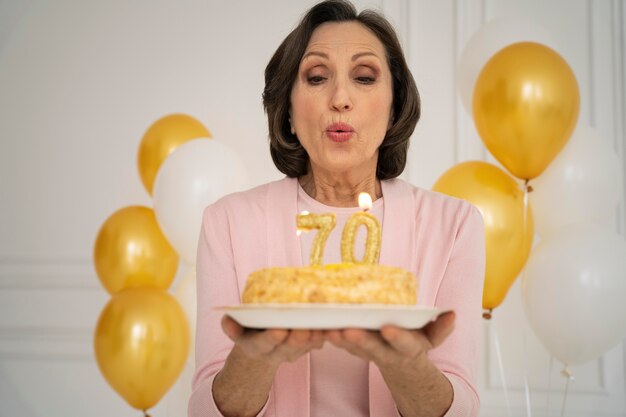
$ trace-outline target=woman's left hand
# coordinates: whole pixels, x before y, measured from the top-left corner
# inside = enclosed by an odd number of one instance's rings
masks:
[[[409,330],[393,326],[385,326],[379,331],[371,331],[360,329],[329,330],[325,332],[325,338],[334,345],[377,365],[391,393],[401,416],[431,416],[444,415],[452,403],[453,390],[450,382],[426,356],[427,351],[440,345],[453,330],[455,316],[452,311],[441,315],[434,321],[417,330]]]
[[[409,330],[390,325],[384,327],[379,331],[371,331],[360,329],[329,330],[325,332],[326,339],[334,345],[366,360],[374,362],[380,369],[404,369],[408,363],[414,363],[416,358],[423,356],[427,351],[440,345],[454,329],[454,312],[448,312],[441,315],[435,320],[418,330]]]

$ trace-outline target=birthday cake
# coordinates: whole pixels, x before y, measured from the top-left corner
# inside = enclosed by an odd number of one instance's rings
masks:
[[[295,218],[298,231],[318,230],[310,255],[310,267],[274,267],[258,270],[249,275],[242,296],[242,303],[327,303],[415,305],[417,296],[417,282],[412,273],[397,267],[381,265],[377,263],[380,252],[381,236],[381,227],[376,217],[365,211],[353,214],[348,220],[342,233],[341,246],[341,255],[342,263],[322,265],[323,253],[327,238],[336,223],[336,215],[331,213],[317,214],[303,212]],[[354,247],[357,230],[361,225],[367,229],[365,254],[361,262],[355,259]],[[359,206],[371,206],[371,198],[366,192],[359,195]]]
[[[400,268],[375,264],[342,263],[336,264],[319,265],[298,268],[292,267],[277,267],[261,269],[250,274],[242,295],[242,303],[328,303],[416,305],[417,286],[415,277],[409,272]]]

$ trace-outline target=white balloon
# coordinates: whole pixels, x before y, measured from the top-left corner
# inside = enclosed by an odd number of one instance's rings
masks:
[[[622,180],[619,157],[609,142],[603,138],[593,128],[580,123],[567,144],[543,173],[532,182],[533,190],[529,195],[532,204],[536,231],[540,236],[568,224],[583,222],[591,222],[602,223],[608,219],[612,219],[621,196]]]
[[[188,268],[175,287],[173,294],[183,309],[188,319],[190,330],[191,328],[191,347],[188,360],[191,364],[195,364],[195,345],[197,305],[196,278],[196,271],[194,266],[186,266]]]
[[[567,365],[583,364],[600,356],[626,337],[626,249],[626,242],[614,232],[589,223],[580,223],[561,228],[548,235],[531,253],[522,276],[522,294],[525,313],[535,333],[552,355]]]
[[[248,175],[243,163],[234,151],[218,140],[197,139],[184,143],[168,156],[160,168],[155,180],[153,192],[153,203],[157,220],[165,236],[181,257],[189,264],[195,264],[197,246],[204,208],[226,194],[245,189],[248,185]]]
[[[471,37],[464,48],[457,67],[457,83],[461,99],[467,111],[472,115],[472,97],[476,80],[480,72],[489,59],[497,52],[510,44],[526,41],[536,42],[557,50],[557,46],[549,32],[531,20],[520,17],[503,17],[491,21],[485,24],[476,32]]]

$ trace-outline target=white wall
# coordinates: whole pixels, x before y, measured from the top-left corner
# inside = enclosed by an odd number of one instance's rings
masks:
[[[94,362],[91,344],[94,324],[108,297],[95,276],[91,260],[93,242],[100,225],[115,209],[132,204],[151,204],[136,171],[136,150],[144,130],[154,121],[167,113],[184,112],[201,120],[219,140],[226,141],[241,155],[257,184],[281,177],[272,165],[267,148],[267,129],[261,103],[263,70],[272,52],[312,1],[145,1],[0,0],[0,416],[137,416],[107,385]],[[553,33],[581,86],[582,119],[597,128],[625,160],[626,64],[626,2],[618,0],[438,0],[358,1],[356,5],[381,7],[397,26],[423,99],[423,116],[414,137],[405,179],[428,188],[443,171],[461,160],[488,158],[456,93],[455,65],[465,43],[484,21],[503,15],[526,15]],[[519,288],[515,285],[493,321],[485,325],[480,385],[484,416],[507,416],[508,412],[494,344],[494,335],[498,334],[512,415],[527,415],[524,376],[528,379],[533,415],[560,415],[564,379],[526,323],[521,307]],[[625,352],[620,345],[595,363],[572,369],[577,378],[570,385],[566,416],[626,416]],[[153,417],[184,415],[189,375],[189,369],[153,413]],[[626,215],[623,203],[616,217],[616,229],[623,233]]]

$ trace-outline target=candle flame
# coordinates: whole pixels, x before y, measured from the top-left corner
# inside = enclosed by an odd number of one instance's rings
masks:
[[[303,215],[307,215],[310,214],[308,211],[304,210],[299,214]]]
[[[364,210],[368,210],[372,208],[372,200],[369,194],[365,192],[361,192],[358,197],[359,207]]]
[[[301,236],[301,235],[303,231],[300,229],[298,229],[297,228],[296,233],[298,237]]]

